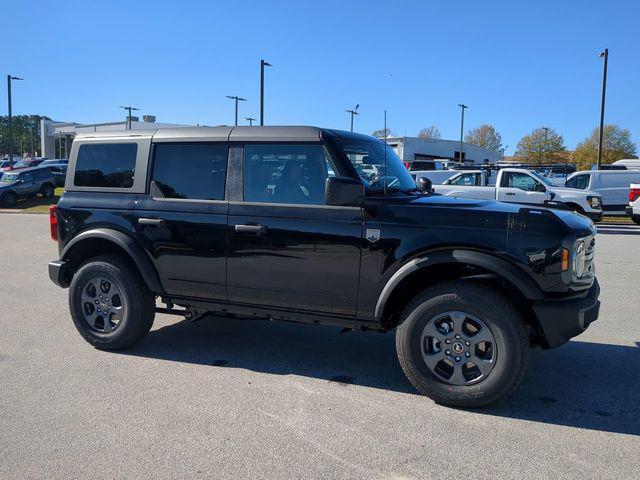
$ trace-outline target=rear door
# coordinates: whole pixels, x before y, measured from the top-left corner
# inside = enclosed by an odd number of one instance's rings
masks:
[[[154,261],[162,284],[167,293],[174,295],[226,301],[226,238],[228,203],[225,199],[225,190],[228,150],[228,145],[226,141],[210,142],[157,143],[153,145],[147,193],[138,197],[134,211],[134,228],[136,236]]]
[[[501,201],[534,204],[543,204],[548,197],[546,187],[532,176],[522,172],[514,172],[504,171],[500,181],[500,185],[497,189],[497,199]]]
[[[245,144],[243,148],[238,148],[240,165],[236,170],[243,171],[239,193],[240,201],[230,202],[229,219],[228,293],[230,301],[286,309],[306,310],[312,313],[346,316],[355,316],[356,310],[363,217],[361,208],[326,206],[324,198],[326,178],[335,174],[336,170],[324,148],[320,143],[266,143],[262,144]]]

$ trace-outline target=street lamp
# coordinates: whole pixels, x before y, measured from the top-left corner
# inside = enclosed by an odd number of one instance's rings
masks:
[[[357,111],[359,107],[359,104],[357,104],[353,110],[346,110],[346,112],[350,114],[350,131],[353,132],[354,115],[359,115],[359,113]]]
[[[266,66],[270,67],[273,65],[262,59],[261,60],[260,86],[260,126],[264,126],[264,70]]]
[[[606,48],[599,55],[600,58],[604,58],[603,67],[602,91],[601,98],[600,128],[599,129],[598,152],[597,168],[600,169],[602,164],[603,146],[604,117],[605,105],[606,83],[607,76],[608,56],[608,49]]]
[[[235,96],[227,96],[225,97],[235,101],[235,120],[234,125],[237,126],[238,124],[238,102],[241,101],[246,101],[246,99],[241,97]]]
[[[131,130],[132,128],[132,117],[131,112],[139,110],[138,108],[130,106],[121,106],[120,108],[128,111],[128,130]]]
[[[461,118],[460,139],[460,146],[459,159],[462,164],[463,161],[463,139],[464,117],[464,113],[465,109],[470,108],[464,104],[458,104],[458,105],[461,109]]]
[[[12,80],[25,80],[22,78],[18,77],[8,74],[7,77],[8,106],[8,134],[9,152],[8,150],[9,157],[9,161],[13,161],[13,149],[12,126],[12,95],[11,90],[12,84]]]
[[[254,121],[256,121],[256,119],[251,117],[245,117],[244,119],[248,121],[249,122],[249,126],[252,126]]]
[[[547,127],[542,127],[542,128],[544,131],[544,136],[543,155],[543,163],[547,164],[546,163],[546,157],[548,142],[548,134],[549,128]]]

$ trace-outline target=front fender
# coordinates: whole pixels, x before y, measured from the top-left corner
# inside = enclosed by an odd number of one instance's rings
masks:
[[[512,284],[529,300],[539,300],[545,297],[543,293],[532,278],[522,269],[508,261],[487,253],[477,251],[461,249],[453,249],[453,250],[433,252],[407,262],[392,275],[383,288],[376,304],[374,315],[376,319],[381,319],[387,302],[395,289],[407,276],[420,269],[433,265],[449,263],[456,263],[476,266],[499,275]]]

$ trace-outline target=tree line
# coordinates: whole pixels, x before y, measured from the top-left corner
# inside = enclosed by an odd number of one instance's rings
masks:
[[[597,163],[599,128],[595,128],[590,135],[578,144],[573,152],[567,150],[563,136],[553,128],[539,127],[521,138],[516,146],[515,157],[524,162],[533,164],[567,162],[574,163],[582,168],[589,168],[591,164]],[[603,164],[609,164],[624,158],[636,158],[638,153],[636,144],[632,141],[630,131],[617,125],[605,125],[603,135]],[[497,152],[503,152],[502,138],[500,133],[490,124],[483,124],[468,131],[464,137],[465,142]],[[417,137],[425,139],[441,139],[441,133],[437,126],[432,125],[419,131]],[[381,138],[395,136],[389,128],[386,132],[382,129],[374,131],[372,135]]]
[[[12,133],[13,155],[21,155],[27,152],[32,154],[40,151],[40,120],[44,118],[48,120],[50,118],[37,115],[19,115],[17,116],[12,116]],[[0,154],[8,153],[9,149],[9,120],[8,116],[0,116]]]

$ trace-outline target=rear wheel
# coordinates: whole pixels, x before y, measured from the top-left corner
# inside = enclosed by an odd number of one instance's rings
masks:
[[[41,187],[41,191],[40,192],[43,197],[48,198],[53,196],[54,194],[54,186],[51,184],[46,184]]]
[[[1,199],[0,199],[3,206],[8,207],[10,208],[15,206],[18,198],[16,194],[12,192],[7,192],[9,193],[4,194]]]
[[[637,224],[640,225],[640,215],[632,215],[631,218],[632,221]]]
[[[509,301],[497,291],[486,286],[461,281],[442,283],[429,288],[414,298],[404,311],[402,317],[403,321],[396,333],[396,344],[399,360],[405,374],[418,391],[445,405],[473,408],[483,406],[499,400],[511,393],[519,384],[525,372],[528,361],[528,336],[522,317]]]
[[[98,348],[108,350],[124,349],[136,343],[146,335],[152,326],[155,314],[155,298],[138,273],[123,257],[116,255],[106,255],[90,259],[80,267],[73,277],[69,292],[70,311],[75,325],[80,334],[92,345]]]

